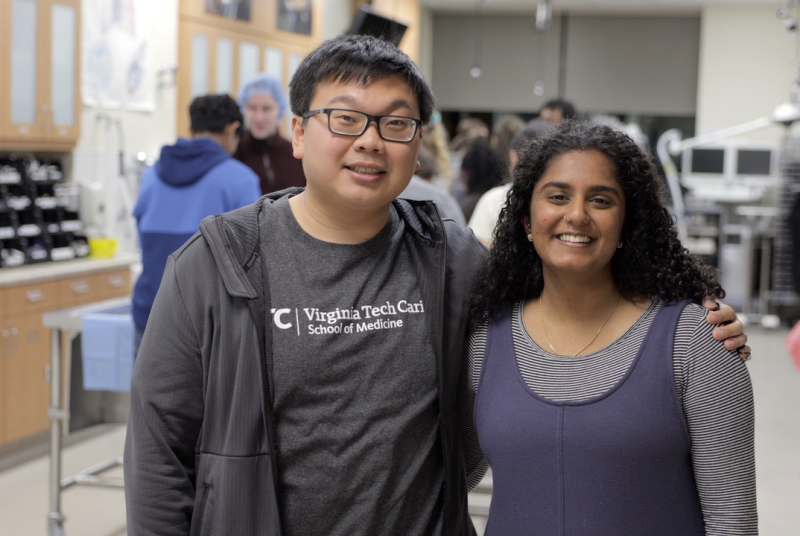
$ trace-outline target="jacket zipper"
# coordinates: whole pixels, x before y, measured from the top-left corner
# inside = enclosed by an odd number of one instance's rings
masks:
[[[448,514],[451,510],[449,489],[452,484],[450,471],[451,455],[448,446],[448,432],[445,425],[444,410],[444,395],[445,391],[444,370],[444,350],[443,346],[444,322],[443,302],[446,272],[447,237],[444,231],[444,224],[435,205],[431,204],[434,214],[433,219],[442,238],[441,243],[441,254],[436,256],[438,272],[436,282],[438,286],[434,295],[437,299],[438,311],[437,325],[435,331],[438,335],[436,339],[436,351],[438,372],[439,425],[444,470],[442,534],[448,534],[449,532],[446,526]]]

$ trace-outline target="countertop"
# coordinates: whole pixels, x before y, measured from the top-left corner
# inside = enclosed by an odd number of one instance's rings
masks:
[[[99,258],[89,257],[78,259],[48,262],[39,264],[0,269],[0,288],[45,281],[80,275],[84,275],[132,266],[139,263],[139,256],[135,254],[124,254],[109,258]]]

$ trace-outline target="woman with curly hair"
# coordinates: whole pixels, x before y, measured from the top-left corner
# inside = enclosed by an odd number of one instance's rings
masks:
[[[682,249],[669,214],[660,201],[661,189],[654,166],[629,137],[607,127],[570,122],[530,144],[517,165],[491,253],[475,285],[469,354],[465,367],[475,397],[474,420],[480,445],[493,473],[493,496],[487,528],[487,535],[531,534],[671,536],[757,534],[754,462],[754,424],[752,390],[745,363],[709,335],[714,326],[704,320],[709,312],[695,302],[707,295],[725,296],[713,272]]]

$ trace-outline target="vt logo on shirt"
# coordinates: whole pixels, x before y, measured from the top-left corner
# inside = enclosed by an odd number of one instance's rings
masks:
[[[413,302],[404,299],[394,303],[388,301],[380,305],[366,305],[350,308],[338,308],[328,311],[323,311],[316,307],[308,307],[300,309],[278,308],[271,309],[273,324],[282,331],[294,328],[298,336],[304,333],[311,335],[319,335],[348,334],[379,330],[402,328],[404,324],[404,316],[412,314],[425,314],[423,301]],[[301,327],[301,320],[306,323]]]

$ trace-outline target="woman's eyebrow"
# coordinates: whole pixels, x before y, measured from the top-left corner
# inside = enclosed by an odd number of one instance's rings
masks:
[[[542,189],[548,188],[569,189],[573,189],[569,183],[558,181],[550,181],[542,185]]]
[[[619,196],[620,192],[618,189],[612,186],[600,185],[594,185],[589,187],[589,192],[594,193],[612,193]],[[568,183],[560,181],[550,181],[543,184],[541,189],[552,188],[567,190],[572,190],[572,185]]]

